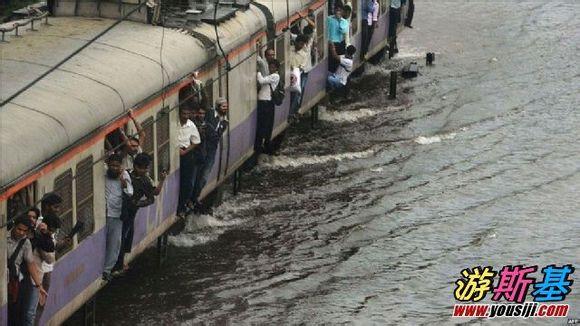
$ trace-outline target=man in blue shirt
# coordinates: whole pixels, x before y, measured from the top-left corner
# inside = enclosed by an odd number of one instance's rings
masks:
[[[337,54],[341,55],[345,54],[346,45],[345,39],[349,32],[349,24],[347,20],[343,18],[343,7],[338,4],[335,8],[335,12],[333,16],[329,16],[327,19],[327,25],[328,33],[329,47],[333,46],[335,49]],[[335,72],[339,64],[340,63],[332,58],[329,58],[329,72]]]

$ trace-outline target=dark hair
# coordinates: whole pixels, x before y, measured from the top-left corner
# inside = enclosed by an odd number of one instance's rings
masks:
[[[298,43],[298,42],[307,43],[308,41],[308,37],[305,35],[302,34],[297,36],[295,42]]]
[[[62,223],[58,216],[57,216],[54,214],[47,214],[43,216],[43,218],[42,222],[46,224],[49,230],[56,230],[60,228]]]
[[[313,34],[314,30],[314,28],[310,25],[308,25],[303,28],[303,34],[305,35],[309,35],[309,36]]]
[[[109,155],[106,161],[107,163],[114,162],[122,163],[123,159],[121,155],[116,153],[112,153],[114,154]]]
[[[291,30],[290,28],[291,33],[296,34],[300,34],[300,28],[299,23],[296,23],[292,25]]]
[[[271,51],[275,52],[274,48],[270,47],[268,48],[263,52],[266,53],[269,51]]]
[[[150,156],[146,153],[140,153],[136,155],[133,162],[133,165],[136,166],[143,168],[147,168],[149,165],[151,161],[151,160]]]
[[[356,47],[353,45],[349,45],[346,49],[346,53],[349,55],[354,55],[356,52]]]
[[[19,224],[21,224],[25,226],[29,229],[32,228],[32,223],[28,217],[26,215],[22,214],[18,216],[14,219],[13,227]]]
[[[278,70],[280,67],[280,62],[276,59],[274,59],[267,63],[270,65],[276,66],[274,67]]]
[[[193,108],[188,105],[185,105],[185,102],[184,105],[180,105],[179,108],[179,112],[186,111],[193,111]]]
[[[344,8],[342,4],[338,2],[337,2],[335,6],[335,11],[338,10],[344,10]]]
[[[139,138],[133,135],[128,137],[128,141],[136,141],[137,143],[141,143],[140,142]]]
[[[40,210],[38,208],[34,207],[30,207],[27,212],[27,213],[32,211],[33,212],[36,214],[37,218],[40,216]]]
[[[61,204],[63,200],[62,199],[59,195],[54,192],[49,192],[44,195],[41,200],[41,208],[45,208],[50,205]]]

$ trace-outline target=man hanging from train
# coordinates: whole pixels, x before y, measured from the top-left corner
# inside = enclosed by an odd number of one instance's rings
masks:
[[[211,213],[210,208],[202,203],[200,197],[203,189],[207,183],[214,165],[218,148],[221,148],[222,136],[229,126],[228,115],[229,106],[226,98],[217,98],[215,105],[215,109],[211,109],[206,112],[201,110],[196,114],[194,114],[194,119],[202,125],[202,147],[204,149],[196,152],[202,162],[202,164],[197,174],[195,182],[195,186],[192,198],[195,213]]]
[[[345,88],[348,82],[348,78],[353,68],[353,59],[356,49],[353,45],[349,45],[346,50],[346,55],[338,55],[335,50],[331,46],[331,50],[330,54],[335,60],[339,61],[339,66],[335,74],[330,74],[327,78],[327,89],[330,91],[340,90]]]
[[[269,48],[265,50],[263,59],[261,56],[257,56],[257,67],[258,71],[263,75],[261,76],[267,76],[270,74],[268,64],[274,60],[275,60],[275,52],[273,48]],[[260,85],[258,83],[258,89],[260,89]]]
[[[343,55],[346,50],[346,39],[349,32],[349,25],[347,20],[343,18],[343,8],[340,4],[335,7],[334,15],[327,18],[327,24],[329,47],[329,49],[332,45],[335,49],[338,55]],[[329,72],[334,73],[339,66],[339,62],[332,58],[329,58]]]
[[[263,76],[261,72],[257,72],[257,79],[260,86],[258,94],[258,102],[257,123],[256,138],[254,146],[255,153],[258,155],[262,153],[273,154],[273,150],[270,143],[272,135],[275,115],[275,103],[273,99],[273,94],[277,87],[280,81],[280,76],[278,72],[280,65],[276,59],[269,62],[269,75]]]
[[[38,269],[34,261],[32,246],[30,241],[27,236],[29,231],[33,226],[27,216],[21,215],[15,219],[14,224],[7,238],[7,254],[8,284],[7,288],[8,296],[8,325],[33,325],[34,320],[28,320],[25,315],[25,307],[30,298],[26,295],[29,291],[31,287],[37,288],[40,296],[46,298],[47,294],[42,285],[42,280]]]
[[[149,175],[149,168],[152,161],[150,155],[144,153],[140,153],[135,156],[133,164],[133,170],[129,172],[133,189],[133,196],[125,203],[126,207],[126,214],[122,215],[122,223],[123,221],[122,234],[121,249],[118,256],[117,262],[112,273],[114,277],[128,271],[128,266],[125,262],[125,254],[130,253],[132,248],[135,218],[139,208],[151,205],[155,202],[155,197],[161,193],[164,181],[167,176],[167,171],[163,171],[159,176],[159,183],[156,188],[153,182]]]
[[[61,221],[57,216],[51,213],[45,213],[42,221],[37,227],[33,234],[31,241],[33,248],[33,260],[39,273],[41,285],[48,294],[48,288],[43,284],[50,284],[44,281],[44,277],[49,277],[52,272],[54,264],[56,260],[56,249],[54,237],[56,232],[61,226]],[[40,319],[38,312],[38,308],[43,307],[46,301],[46,296],[41,296],[35,281],[31,277],[32,286],[27,287],[24,295],[27,299],[24,302],[24,325],[32,325],[37,324]]]
[[[389,30],[388,35],[390,47],[390,51],[393,51],[389,55],[391,57],[398,52],[397,39],[397,26],[400,21],[401,13],[401,0],[390,0],[389,19]]]
[[[300,106],[300,99],[302,95],[301,82],[300,78],[306,64],[306,60],[311,58],[306,57],[307,53],[302,49],[306,46],[308,39],[305,35],[299,34],[294,41],[294,46],[290,52],[290,80],[291,78],[290,87],[291,91],[290,96],[290,110],[288,118],[290,123],[296,120]]]
[[[298,113],[299,109],[302,105],[307,80],[309,72],[312,70],[312,49],[314,42],[314,33],[316,32],[313,13],[310,9],[308,16],[305,17],[298,13],[299,17],[303,19],[307,24],[303,29],[302,34],[297,35],[295,41],[295,45],[290,54],[290,69],[299,68],[300,72],[300,92],[291,92],[289,122],[296,122],[298,119]]]
[[[415,9],[414,0],[409,0],[409,2],[406,20],[404,25],[409,28],[413,28],[412,23],[413,18]]]
[[[378,0],[365,0],[363,7],[362,24],[362,35],[360,56],[361,60],[366,60],[365,56],[368,50],[374,31],[377,27],[379,14],[379,5]]]
[[[49,192],[44,195],[41,200],[41,213],[34,228],[38,228],[43,221],[45,216],[53,216],[60,220],[56,225],[60,226],[62,223],[60,219],[61,208],[63,200],[61,196],[54,192]],[[51,233],[55,246],[55,251],[57,252],[70,246],[72,242],[72,238],[59,232],[59,226]],[[44,264],[43,288],[48,292],[50,288],[53,268],[54,268],[54,263],[52,264]],[[36,314],[36,321],[40,320],[44,310],[44,305],[40,304],[37,309]]]
[[[112,270],[116,264],[121,247],[123,222],[122,221],[123,215],[127,213],[127,203],[133,195],[133,187],[131,182],[131,178],[128,172],[122,168],[122,157],[118,154],[111,154],[106,161],[107,165],[107,169],[105,177],[105,192],[106,214],[106,245],[104,269],[102,276],[103,280],[108,281],[112,280]]]
[[[122,148],[119,152],[123,159],[122,167],[128,171],[133,169],[133,162],[136,155],[142,152],[142,150],[146,137],[145,131],[135,117],[132,108],[127,113],[127,115],[133,123],[138,135],[131,135],[127,136],[121,129],[119,130],[122,136],[124,143]]]
[[[177,214],[181,218],[185,217],[187,210],[187,205],[192,195],[195,185],[195,179],[199,166],[196,162],[194,154],[194,150],[201,142],[200,134],[196,126],[191,119],[193,115],[193,110],[188,106],[180,106],[179,111],[179,117],[177,135],[177,139],[180,157],[180,190],[178,203]]]

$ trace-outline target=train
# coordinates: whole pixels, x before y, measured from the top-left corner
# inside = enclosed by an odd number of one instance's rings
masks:
[[[290,86],[288,61],[291,47],[291,26],[308,14],[314,17],[316,55],[305,89],[300,113],[307,113],[325,97],[328,60],[326,21],[331,3],[325,0],[277,0],[233,1],[219,5],[219,10],[174,12],[174,21],[160,25],[152,24],[151,17],[159,14],[138,0],[109,1],[103,0],[49,0],[53,16],[19,21],[10,27],[0,26],[5,43],[0,43],[0,152],[0,258],[6,267],[8,223],[20,209],[37,204],[44,194],[54,191],[62,197],[62,232],[67,232],[81,219],[85,228],[74,237],[71,245],[58,252],[48,297],[40,324],[58,326],[89,301],[106,284],[101,278],[105,252],[105,196],[104,187],[106,139],[120,128],[130,134],[136,132],[126,113],[131,108],[147,134],[142,150],[153,157],[154,167],[150,172],[152,179],[157,182],[163,170],[169,172],[163,190],[153,205],[140,209],[136,218],[133,249],[127,260],[133,259],[161,237],[177,221],[176,212],[179,187],[179,153],[176,141],[180,90],[190,86],[193,72],[205,84],[204,89],[211,102],[222,96],[230,102],[229,127],[222,140],[210,179],[201,196],[209,194],[235,173],[254,153],[257,107],[256,75],[257,58],[264,46],[273,47],[281,64],[281,78]],[[368,57],[379,53],[388,45],[389,0],[380,0],[379,20],[369,47]],[[277,137],[288,128],[289,96],[288,90],[283,104],[277,107],[273,137]],[[352,43],[360,49],[362,0],[352,0]],[[7,325],[7,271],[0,273],[0,325]],[[354,68],[364,64],[357,55]]]

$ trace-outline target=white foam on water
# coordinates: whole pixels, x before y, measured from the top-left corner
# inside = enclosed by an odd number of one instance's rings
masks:
[[[219,219],[211,215],[199,215],[201,216],[188,217],[191,221],[191,230],[194,230],[209,227],[211,228],[222,227],[237,225],[241,223],[241,220],[237,219],[227,220],[223,219]],[[190,226],[190,223],[187,224]]]
[[[355,122],[361,119],[365,118],[372,117],[378,114],[378,112],[373,110],[368,109],[364,109],[348,111],[329,111],[325,108],[320,111],[319,119],[322,120],[332,122]]]
[[[383,168],[381,167],[377,167],[379,168],[371,168],[370,171],[372,172],[376,172],[378,173],[383,172]]]
[[[219,236],[234,226],[244,223],[242,219],[226,218],[240,211],[254,207],[260,204],[260,200],[255,200],[239,202],[233,198],[231,200],[227,200],[214,209],[214,215],[191,215],[186,217],[186,224],[184,230],[179,234],[175,236],[169,236],[168,242],[172,245],[178,247],[191,247],[206,244],[217,240]]]
[[[362,75],[370,75],[379,74],[386,75],[390,75],[390,70],[381,65],[366,65],[365,68],[364,74]]]
[[[169,244],[176,247],[192,247],[202,245],[217,240],[220,234],[224,232],[216,233],[218,232],[210,234],[198,234],[184,233],[174,236],[169,236],[168,239]]]
[[[334,161],[350,160],[371,157],[376,151],[371,149],[365,151],[318,156],[314,156],[292,157],[280,155],[281,156],[271,156],[261,155],[259,158],[259,166],[266,168],[277,168],[298,167],[308,165],[322,164]]]
[[[396,54],[395,58],[401,59],[414,58],[425,58],[427,52],[419,50],[420,49],[413,49],[410,51],[406,51],[404,52],[400,51],[400,52]]]
[[[420,136],[416,138],[415,139],[414,141],[419,144],[423,145],[427,145],[435,143],[438,143],[444,140],[449,140],[454,139],[457,134],[457,133],[453,132],[447,134],[437,135],[429,137]]]

